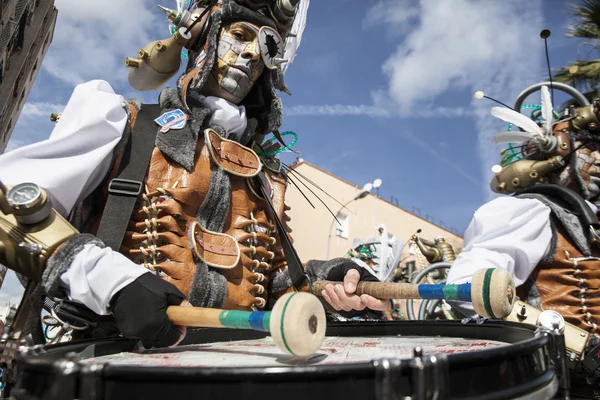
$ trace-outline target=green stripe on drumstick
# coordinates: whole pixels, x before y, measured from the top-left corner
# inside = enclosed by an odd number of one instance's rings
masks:
[[[380,299],[439,299],[471,302],[476,312],[483,317],[492,318],[504,318],[511,314],[516,297],[514,282],[508,271],[501,269],[479,269],[473,276],[471,283],[460,284],[456,285],[450,284],[423,284],[380,282],[359,282],[356,291],[357,295],[367,294]],[[318,281],[312,284],[312,293],[319,296],[328,284],[343,284],[342,282]]]
[[[319,299],[308,293],[298,292],[284,295],[276,302],[272,311],[245,311],[214,309],[195,307],[171,306],[167,308],[167,316],[174,325],[189,327],[203,327],[245,329],[269,332],[280,350],[288,354],[301,357],[310,356],[320,348],[325,338],[326,322],[325,311]]]

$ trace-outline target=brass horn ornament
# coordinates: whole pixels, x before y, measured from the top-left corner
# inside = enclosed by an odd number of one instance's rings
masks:
[[[560,156],[556,156],[546,160],[541,161],[522,159],[514,162],[504,167],[497,165],[491,169],[495,174],[490,184],[491,189],[496,193],[503,194],[513,193],[526,188],[530,187],[539,182],[545,183],[549,174],[565,165],[564,159]]]
[[[176,75],[179,70],[181,63],[181,52],[184,47],[192,37],[191,33],[186,32],[186,28],[183,27],[178,29],[172,37],[164,40],[158,40],[150,43],[138,51],[137,59],[126,57],[125,64],[129,69],[129,74],[128,79],[131,86],[136,90],[142,91],[157,90],[166,84],[170,79]]]

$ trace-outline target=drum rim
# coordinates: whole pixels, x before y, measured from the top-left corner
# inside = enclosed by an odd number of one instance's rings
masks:
[[[171,367],[111,365],[107,363],[97,362],[76,363],[76,370],[69,371],[79,383],[97,384],[125,382],[166,381],[173,383],[195,381],[202,385],[208,382],[231,382],[249,379],[266,384],[282,379],[290,381],[297,380],[333,380],[350,376],[360,379],[377,380],[377,372],[373,361],[347,364],[251,367]],[[447,354],[450,377],[452,368],[469,372],[480,361],[485,362],[491,369],[500,363],[508,362],[512,366],[524,360],[534,362],[537,367],[521,379],[513,378],[517,388],[531,385],[529,380],[538,379],[554,372],[548,358],[547,346],[550,339],[547,335],[535,335],[536,326],[502,321],[487,321],[480,326],[474,323],[463,324],[459,321],[425,321],[359,322],[349,322],[328,324],[334,331],[343,331],[354,332],[353,336],[364,336],[357,332],[356,326],[361,326],[367,330],[382,331],[400,329],[421,331],[420,336],[435,337],[448,332],[438,329],[434,334],[426,335],[422,333],[432,332],[431,327],[443,327],[460,332],[479,332],[480,340],[491,340],[483,332],[497,334],[509,331],[522,335],[527,335],[528,339],[515,342],[505,342],[507,346],[486,349],[465,353]],[[131,350],[138,341],[113,336],[45,346],[42,354],[32,354],[21,357],[22,365],[34,375],[41,372],[47,375],[50,371],[54,374],[64,372],[56,367],[69,358],[64,356],[71,351],[83,352],[90,347],[113,354],[117,353],[115,347]],[[239,334],[245,336],[251,334],[257,337],[266,337],[268,333],[228,330],[230,329],[198,329],[190,333],[207,336],[206,331],[222,336]],[[411,359],[402,359],[400,367],[405,372]],[[58,384],[52,381],[48,390]]]
[[[490,320],[480,325],[455,321],[351,321],[336,323],[328,323],[328,334],[331,327],[334,331],[356,330],[357,326],[368,329],[376,328],[385,330],[389,328],[410,326],[416,330],[433,327],[455,328],[463,332],[474,332],[484,328],[490,333],[497,329],[499,333],[504,327],[504,334],[509,330],[523,334],[530,334],[529,339],[513,342],[505,342],[506,346],[484,349],[476,351],[446,354],[450,363],[458,365],[504,360],[508,357],[514,357],[521,353],[529,354],[548,345],[551,339],[544,335],[535,336],[536,326],[527,324],[504,321],[494,321]],[[48,367],[65,357],[55,357],[57,353],[81,352],[90,347],[103,346],[115,346],[132,349],[139,341],[116,336],[88,339],[43,346],[39,346],[40,351],[35,354],[24,354],[19,356],[21,362],[35,369]],[[180,372],[185,370],[186,374],[193,374],[199,370],[208,371],[214,376],[220,374],[229,374],[234,370],[253,375],[260,371],[268,370],[301,373],[317,370],[330,373],[329,369],[347,369],[351,370],[371,368],[374,360],[365,362],[346,364],[305,365],[279,366],[197,367],[160,367],[161,372]],[[268,333],[215,328],[189,329],[188,336],[205,332],[216,332],[226,334],[237,334],[242,332],[258,337],[267,337]],[[116,365],[110,365],[106,362],[88,362],[80,364],[84,371],[87,365],[101,366],[105,372],[129,371],[130,366]],[[147,370],[146,374],[150,373],[156,366],[134,366],[136,370]],[[435,335],[419,335],[426,337],[445,336],[454,337],[443,332]],[[482,338],[472,338],[484,340],[497,340]],[[362,336],[358,334],[350,336]]]

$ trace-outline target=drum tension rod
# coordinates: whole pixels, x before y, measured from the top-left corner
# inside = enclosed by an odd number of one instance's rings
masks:
[[[422,348],[416,346],[413,350],[413,357],[408,364],[411,366],[412,396],[404,398],[407,400],[422,400],[445,399],[449,394],[449,369],[447,356],[443,354],[424,355]],[[393,400],[398,398],[398,394],[402,391],[400,386],[402,370],[402,361],[399,359],[380,359],[373,362],[376,373],[376,400]]]
[[[565,323],[564,319],[558,312],[551,310],[547,310],[542,312],[538,318],[537,325],[536,336],[546,335],[550,338],[549,349],[549,357],[550,361],[554,367],[558,384],[565,399],[570,398],[570,384],[566,346],[566,342],[564,334],[565,330]]]

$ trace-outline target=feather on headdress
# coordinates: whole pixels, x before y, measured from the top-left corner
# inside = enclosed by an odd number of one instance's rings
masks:
[[[542,108],[541,113],[544,120],[541,128],[535,121],[520,113],[512,109],[501,107],[493,107],[491,111],[492,115],[507,122],[511,123],[523,129],[523,132],[505,132],[497,134],[493,137],[494,143],[499,144],[516,142],[521,143],[533,140],[537,140],[541,142],[545,142],[551,137],[553,122],[554,124],[553,113],[553,108],[549,91],[547,86],[542,86],[541,91],[541,104]]]

